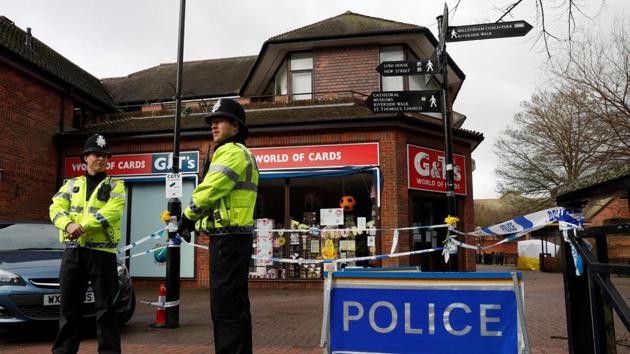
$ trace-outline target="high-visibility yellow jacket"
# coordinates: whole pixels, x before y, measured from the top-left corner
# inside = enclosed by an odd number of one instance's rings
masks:
[[[187,218],[197,221],[194,228],[198,231],[203,231],[209,234],[251,234],[254,224],[253,217],[257,195],[257,190],[259,175],[254,156],[242,143],[228,142],[221,146],[215,151],[208,171],[204,179],[193,192],[190,204],[184,212]]]
[[[107,252],[116,253],[120,235],[120,226],[126,198],[124,182],[106,177],[95,189],[87,202],[86,199],[87,181],[85,175],[68,180],[52,198],[53,202],[49,209],[49,216],[56,228],[60,229],[60,242],[64,242],[69,247],[84,247]],[[80,224],[85,232],[75,240],[70,240],[65,230],[67,225],[72,222]],[[111,189],[107,200],[98,200],[99,189],[104,183],[109,183]]]

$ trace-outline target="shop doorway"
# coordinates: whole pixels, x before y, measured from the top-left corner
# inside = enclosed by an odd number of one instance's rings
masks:
[[[411,207],[410,209],[412,226],[425,226],[430,225],[443,224],[444,219],[447,215],[447,209],[446,198],[442,195],[433,195],[429,193],[419,193],[411,192]],[[446,229],[441,228],[439,229],[415,229],[410,236],[411,250],[420,250],[441,247],[446,235]],[[448,265],[444,263],[441,252],[433,252],[425,254],[410,256],[410,265],[421,266],[422,271],[448,271]]]
[[[165,226],[164,222],[160,220],[161,213],[168,208],[165,193],[164,179],[160,178],[158,182],[153,182],[125,180],[127,191],[127,204],[123,216],[121,244],[127,240],[127,244],[137,241]],[[166,262],[161,262],[159,257],[154,257],[154,253],[149,254],[129,259],[127,264],[131,276],[135,278],[164,278],[166,274]],[[194,247],[181,247],[181,278],[194,278]],[[166,236],[156,239],[152,239],[131,249],[129,253],[134,254],[166,245]],[[182,209],[188,205],[196,182],[192,179],[184,179],[183,186]],[[193,234],[192,242],[196,241]]]

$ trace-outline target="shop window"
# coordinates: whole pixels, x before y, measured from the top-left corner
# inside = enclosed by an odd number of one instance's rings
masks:
[[[255,254],[271,254],[275,257],[312,259],[343,258],[372,255],[375,251],[375,235],[365,231],[359,232],[357,228],[359,221],[369,223],[376,215],[375,196],[372,173],[359,173],[348,176],[307,177],[286,179],[263,180],[259,187],[259,203],[256,214],[257,228],[292,229],[297,230],[293,232],[258,233],[255,243]],[[322,279],[322,267],[318,264],[285,264],[254,260],[250,269],[250,277],[255,278],[296,280],[297,279]],[[330,225],[335,218],[321,219],[321,209],[346,209],[336,216],[341,224]],[[299,231],[313,228],[322,229],[322,233]],[[290,220],[285,226],[284,219],[286,209]],[[358,264],[350,262],[349,266],[366,266],[367,262]],[[284,190],[288,187],[289,195],[285,203]]]
[[[292,53],[290,56],[289,65],[291,81],[291,91],[293,100],[304,100],[312,98],[312,85],[313,63],[313,57],[311,52],[301,52],[299,53]]]

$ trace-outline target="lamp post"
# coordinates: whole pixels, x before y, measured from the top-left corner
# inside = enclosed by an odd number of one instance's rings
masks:
[[[175,304],[166,308],[166,328],[179,328],[179,322],[180,277],[180,250],[181,240],[176,237],[177,233],[170,228],[168,234],[169,239],[167,251],[166,280],[166,302]],[[174,124],[174,134],[172,162],[172,173],[176,174],[180,172],[180,144],[179,140],[180,134],[181,102],[182,94],[183,55],[186,0],[180,0],[179,28],[178,45],[177,65],[176,96],[175,98],[176,104]],[[168,201],[168,209],[172,221],[174,216],[178,222],[180,219],[182,210],[180,198],[170,198]]]

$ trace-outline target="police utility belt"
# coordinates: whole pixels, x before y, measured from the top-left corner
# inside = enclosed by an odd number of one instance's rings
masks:
[[[236,226],[214,227],[209,227],[208,224],[229,224],[229,213],[228,216],[228,220],[222,217],[219,210],[214,210],[208,216],[201,219],[201,224],[199,230],[211,236],[215,236],[233,234],[253,234],[254,226]],[[205,228],[203,224],[203,219],[206,219],[206,223]]]

